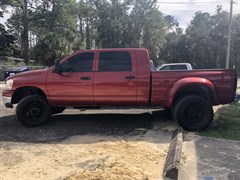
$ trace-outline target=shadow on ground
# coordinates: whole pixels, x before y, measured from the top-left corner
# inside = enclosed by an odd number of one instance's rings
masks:
[[[113,114],[104,114],[100,113],[94,114],[62,114],[54,115],[47,124],[37,127],[32,127],[32,128],[23,126],[17,119],[15,115],[4,116],[0,118],[0,141],[26,142],[35,143],[43,142],[41,143],[57,142],[67,138],[71,136],[80,135],[100,135],[115,136],[115,137],[128,135],[141,135],[152,129],[155,123],[160,124],[166,124],[172,120],[164,110],[160,110],[149,113],[133,114],[123,114],[119,113]]]

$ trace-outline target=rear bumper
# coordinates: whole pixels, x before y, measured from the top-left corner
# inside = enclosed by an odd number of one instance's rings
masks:
[[[5,90],[7,91],[3,91],[3,92],[2,96],[3,104],[6,106],[4,107],[11,108],[13,107],[12,102],[12,97],[13,91],[9,91]]]

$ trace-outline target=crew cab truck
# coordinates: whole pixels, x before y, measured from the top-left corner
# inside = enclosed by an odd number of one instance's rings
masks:
[[[51,114],[60,113],[67,107],[94,107],[99,106],[126,107],[130,107],[134,108],[146,106],[146,107],[161,106],[171,109],[173,118],[186,130],[192,131],[205,129],[212,123],[213,117],[213,110],[212,106],[220,104],[225,104],[233,102],[237,85],[236,70],[196,70],[188,71],[184,70],[172,71],[150,71],[150,62],[148,50],[141,48],[118,48],[116,49],[108,49],[86,50],[79,51],[61,60],[57,60],[54,65],[48,69],[31,71],[17,74],[8,78],[6,82],[6,88],[3,92],[3,100],[6,107],[11,108],[16,104],[16,113],[18,120],[27,126],[37,126],[43,124],[50,118]]]

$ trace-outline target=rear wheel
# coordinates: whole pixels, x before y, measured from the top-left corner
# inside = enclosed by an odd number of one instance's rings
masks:
[[[212,122],[213,118],[213,110],[211,105],[208,101],[201,97],[193,95],[189,96],[184,97],[178,101],[173,111],[173,117],[177,122],[178,120],[179,125],[183,127],[183,129],[190,131],[201,130],[203,130],[209,127]]]
[[[18,104],[16,108],[16,114],[19,121],[23,124],[27,126],[36,126],[44,124],[49,118],[51,114],[51,111],[48,103],[46,99],[43,97],[39,95],[29,95],[31,96],[24,97]]]

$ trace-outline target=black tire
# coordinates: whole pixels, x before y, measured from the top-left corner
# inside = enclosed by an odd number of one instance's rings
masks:
[[[174,108],[173,113],[173,117],[179,124],[185,130],[190,131],[203,130],[209,127],[211,124],[213,120],[213,109],[211,105],[208,101],[201,97],[194,95],[190,95],[192,96],[188,96],[184,97],[177,102],[175,107]]]
[[[51,106],[51,114],[55,114],[62,113],[66,108],[67,107],[63,107]]]
[[[23,124],[27,126],[32,126],[30,127],[37,126],[41,125],[45,123],[46,123],[49,118],[51,114],[51,110],[49,105],[46,99],[43,97],[39,95],[30,95],[28,96],[23,98],[18,104],[16,108],[16,114],[19,121]]]

